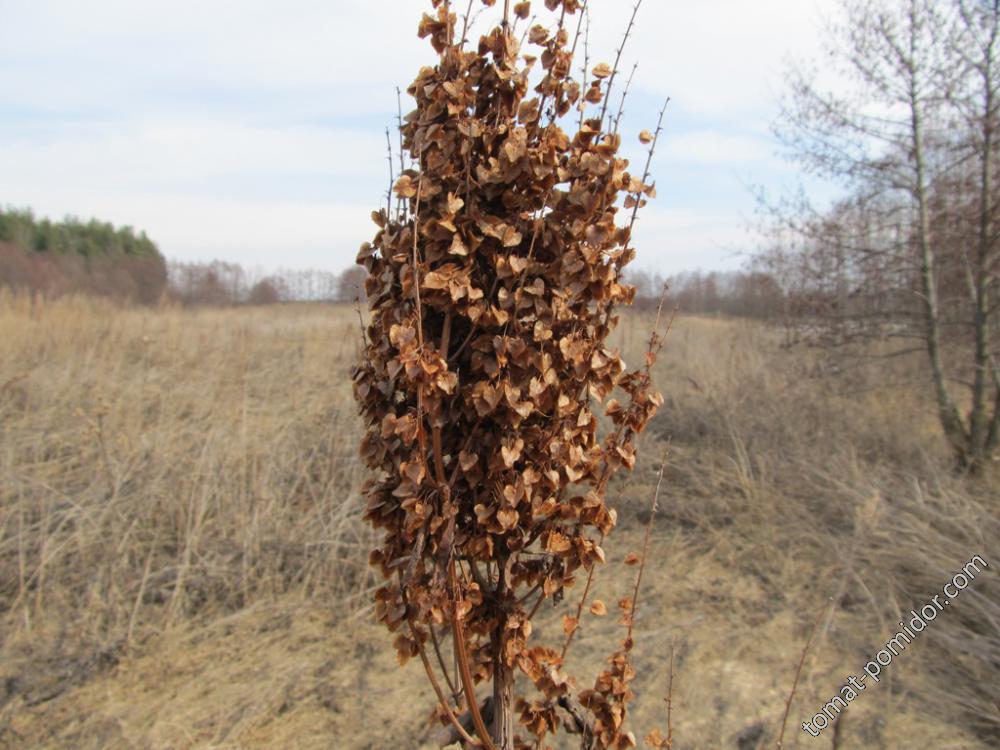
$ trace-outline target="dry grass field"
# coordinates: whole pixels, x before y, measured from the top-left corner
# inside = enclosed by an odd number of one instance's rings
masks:
[[[348,375],[359,342],[358,321],[351,308],[300,306],[208,310],[122,308],[82,299],[43,303],[8,296],[0,307],[0,748],[195,748],[412,749],[437,747],[426,719],[433,702],[417,663],[398,670],[388,635],[372,622],[369,594],[376,583],[366,564],[371,531],[360,520],[358,428]],[[669,655],[674,650],[673,728],[676,748],[773,748],[794,672],[812,623],[825,605],[790,714],[785,748],[990,749],[1000,737],[1000,481],[954,477],[912,365],[902,360],[822,378],[823,362],[803,350],[784,350],[778,332],[743,321],[685,318],[676,321],[656,374],[667,403],[645,435],[636,472],[613,483],[608,496],[621,515],[596,596],[610,603],[626,595],[631,575],[621,560],[638,546],[661,462],[667,466],[647,580],[637,620],[635,730],[665,729]],[[891,636],[904,613],[927,602],[974,553],[992,564],[844,713],[839,729],[811,739],[799,729]],[[577,673],[593,673],[623,633],[611,616],[585,619],[577,645]],[[613,341],[635,360],[643,349],[648,320],[634,313]],[[557,610],[543,615],[536,633],[541,641],[561,631]]]

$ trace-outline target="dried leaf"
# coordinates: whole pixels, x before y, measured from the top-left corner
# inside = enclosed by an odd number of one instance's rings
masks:
[[[509,531],[517,526],[518,518],[518,514],[516,510],[510,509],[502,509],[497,512],[497,519],[500,523],[504,531]]]
[[[397,181],[394,186],[394,191],[399,196],[403,198],[408,198],[416,196],[418,186],[409,175],[402,175]]]
[[[449,254],[459,256],[467,256],[469,252],[468,248],[463,241],[460,235],[457,233],[453,235],[451,246],[449,248]]]
[[[577,629],[579,622],[577,618],[566,615],[563,615],[563,626],[564,632],[567,636],[573,633]]]
[[[540,45],[545,43],[549,37],[548,29],[541,25],[534,25],[529,32],[528,41],[531,43]]]
[[[606,63],[599,63],[592,71],[593,76],[598,79],[604,79],[610,77],[613,72],[612,68]]]

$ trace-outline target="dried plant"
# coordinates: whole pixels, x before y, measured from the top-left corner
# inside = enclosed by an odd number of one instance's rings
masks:
[[[369,274],[366,287],[371,312],[362,360],[354,372],[354,390],[367,426],[360,453],[377,475],[365,486],[367,520],[385,534],[369,558],[387,579],[376,595],[376,615],[396,636],[400,662],[419,656],[438,698],[437,716],[450,730],[450,740],[488,749],[541,748],[546,737],[561,730],[580,733],[585,748],[627,748],[636,742],[623,725],[633,672],[629,662],[633,600],[622,600],[630,635],[593,687],[576,695],[563,663],[590,589],[594,568],[606,558],[601,543],[617,520],[604,498],[611,475],[636,463],[635,440],[662,401],[649,376],[661,343],[655,329],[642,367],[631,372],[605,342],[617,323],[616,306],[631,303],[635,290],[622,281],[622,271],[636,253],[630,242],[637,209],[656,193],[648,175],[635,177],[618,153],[622,138],[603,121],[617,68],[598,63],[585,90],[570,75],[580,27],[572,40],[565,22],[583,9],[580,0],[545,0],[556,21],[553,30],[536,23],[527,32],[528,53],[522,51],[510,16],[529,18],[530,2],[505,3],[502,23],[480,38],[476,49],[465,50],[471,1],[460,29],[448,1],[432,0],[434,14],[425,14],[418,29],[440,57],[407,88],[417,107],[401,123],[403,146],[413,162],[394,182],[399,208],[372,213],[379,232],[357,255]],[[557,603],[582,573],[588,581],[574,617],[566,616],[563,649],[532,643],[532,619],[544,599]],[[652,155],[660,128],[639,136]],[[480,684],[493,684],[489,698],[476,697]],[[598,407],[603,409],[609,429],[599,430]],[[453,657],[443,655],[445,636],[451,638]],[[587,105],[602,105],[600,112],[587,117]],[[569,135],[561,125],[570,121],[578,131]],[[514,675],[524,675],[517,694]]]

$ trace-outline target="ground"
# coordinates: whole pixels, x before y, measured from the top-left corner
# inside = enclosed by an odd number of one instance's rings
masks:
[[[389,634],[371,620],[370,594],[377,582],[365,564],[371,533],[360,521],[358,434],[348,377],[359,334],[354,310],[320,305],[208,310],[122,308],[86,300],[47,302],[7,297],[0,301],[0,596],[4,638],[0,655],[0,746],[14,748],[432,748],[436,730],[426,722],[434,701],[417,661],[398,668]],[[655,727],[667,734],[666,703],[673,650],[672,729],[676,748],[773,748],[811,625],[819,618],[789,714],[784,747],[981,749],[996,746],[998,576],[990,568],[846,710],[839,732],[811,738],[800,729],[893,634],[898,619],[938,591],[973,553],[1000,562],[995,478],[954,476],[923,393],[917,359],[829,375],[826,359],[810,351],[784,348],[781,330],[747,321],[681,318],[675,324],[655,375],[667,402],[643,438],[637,471],[612,483],[608,499],[621,512],[594,595],[608,603],[608,617],[586,616],[568,669],[584,687],[624,635],[613,604],[629,593],[634,570],[621,562],[641,545],[659,466],[667,464],[637,624],[635,701],[630,720],[639,739]],[[629,315],[613,341],[634,361],[643,348],[650,317]],[[559,638],[563,609],[544,609],[534,635],[541,642]]]

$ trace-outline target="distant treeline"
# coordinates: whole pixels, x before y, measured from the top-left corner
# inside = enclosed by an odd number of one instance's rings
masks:
[[[275,304],[285,302],[348,302],[364,297],[365,270],[355,265],[343,271],[281,269],[269,274],[227,261],[191,262],[166,261],[153,241],[131,227],[116,228],[107,222],[69,218],[59,222],[36,218],[30,210],[1,209],[0,214],[0,287],[25,290],[51,297],[67,294],[91,294],[145,304],[173,301],[192,306],[219,306]],[[684,273],[665,278],[660,274],[635,269],[627,273],[627,282],[637,287],[637,306],[655,306],[665,283],[668,287],[667,305],[685,313],[773,318],[785,311],[785,293],[770,274],[753,271]]]
[[[0,287],[54,297],[70,294],[88,294],[148,305],[172,300],[187,305],[225,306],[243,304],[269,304],[298,301],[349,301],[363,295],[364,271],[358,266],[341,273],[319,270],[280,270],[270,275],[246,269],[238,264],[216,261],[205,263],[167,262],[155,244],[144,232],[92,219],[85,222],[73,217],[56,222],[38,218],[29,210],[0,208]]]
[[[234,263],[214,261],[210,263],[168,262],[169,291],[172,297],[186,305],[225,306],[243,304],[265,304],[306,301],[351,302],[357,298],[364,299],[365,270],[354,266],[340,273],[318,270],[279,270],[269,276]],[[769,274],[753,271],[713,272],[691,272],[665,277],[660,274],[639,270],[628,272],[626,282],[637,287],[636,305],[645,308],[656,306],[663,288],[667,284],[667,306],[688,314],[715,314],[766,319],[779,317],[785,309],[785,296],[776,281]]]
[[[0,208],[0,287],[37,292],[50,296],[72,293],[93,294],[151,304],[161,299],[167,287],[166,262],[156,246],[143,232],[136,233],[131,227],[116,228],[109,223],[92,220],[85,222],[72,217],[59,222],[36,218],[30,210],[17,210]]]
[[[340,273],[316,269],[297,270],[281,269],[267,275],[235,263],[216,261],[208,263],[172,262],[168,263],[168,280],[171,297],[186,305],[226,306],[244,304],[273,304],[283,302],[349,302],[365,296],[363,290],[365,271],[359,267],[352,267]]]
[[[772,275],[754,270],[719,272],[694,271],[667,276],[642,270],[627,271],[626,281],[636,287],[636,306],[651,308],[658,303],[665,285],[667,289],[665,301],[668,308],[689,314],[716,314],[763,319],[774,319],[786,312],[786,296],[779,284]]]

